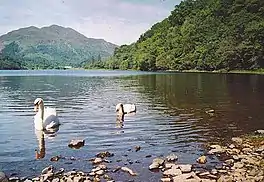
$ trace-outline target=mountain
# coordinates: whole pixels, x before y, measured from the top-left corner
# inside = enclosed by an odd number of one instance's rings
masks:
[[[102,59],[106,58],[112,55],[117,45],[104,41],[106,40],[100,39],[88,38],[71,28],[65,28],[57,25],[53,25],[48,27],[38,28],[33,26],[12,31],[4,35],[0,36],[0,46],[1,52],[3,57],[8,57],[17,60],[21,60],[23,66],[27,68],[52,68],[60,66],[79,66],[83,62],[99,58]]]
[[[175,6],[175,8],[168,17],[152,26],[151,28],[140,36],[139,40],[132,44],[128,45],[123,45],[116,49],[113,56],[105,65],[110,68],[119,69],[158,70],[188,70],[192,69],[213,71],[214,70],[251,70],[264,68],[264,0],[183,0],[180,4]]]

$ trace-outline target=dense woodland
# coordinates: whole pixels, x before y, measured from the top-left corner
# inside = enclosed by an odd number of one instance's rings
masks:
[[[252,70],[264,68],[264,0],[185,0],[175,7],[170,16],[162,21],[152,26],[150,30],[141,35],[138,41],[130,45],[124,45],[115,49],[114,54],[108,61],[95,65],[98,68],[123,69],[150,70],[189,70],[191,69],[211,71],[216,70]]]

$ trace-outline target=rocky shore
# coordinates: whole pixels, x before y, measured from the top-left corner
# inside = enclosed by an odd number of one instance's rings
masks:
[[[264,130],[258,130],[254,135],[250,135],[232,138],[229,142],[223,145],[216,144],[208,145],[208,151],[202,156],[195,161],[199,167],[198,169],[196,165],[178,163],[178,158],[176,153],[172,153],[165,157],[154,158],[148,167],[150,171],[161,173],[161,177],[160,181],[165,182],[216,182],[249,181],[264,182]],[[126,181],[134,181],[133,177],[138,175],[141,171],[134,171],[126,166],[114,166],[109,167],[108,163],[115,163],[109,160],[114,154],[107,151],[94,155],[96,156],[88,161],[94,166],[90,171],[86,172],[76,170],[66,171],[62,168],[56,169],[51,165],[43,169],[40,175],[33,178],[8,177],[2,172],[0,172],[0,182],[15,181],[25,181],[29,182],[34,181],[41,181],[60,182],[64,181],[71,182],[96,182],[105,181],[109,182],[120,181],[120,179],[115,179],[117,175],[113,175],[118,172],[127,173],[129,177]],[[213,155],[216,156],[223,162],[210,169],[203,168],[208,158]],[[60,156],[55,156],[50,160],[53,161],[60,160]],[[136,146],[134,150],[137,151],[141,150],[141,146]]]

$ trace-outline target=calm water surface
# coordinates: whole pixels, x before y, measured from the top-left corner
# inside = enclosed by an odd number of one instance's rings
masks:
[[[75,169],[90,170],[92,166],[88,160],[98,152],[108,150],[116,155],[109,160],[114,161],[109,166],[126,165],[140,174],[132,179],[136,181],[158,181],[160,174],[148,171],[148,167],[154,157],[167,155],[173,152],[179,157],[179,163],[195,163],[195,159],[206,152],[205,144],[209,142],[222,141],[241,134],[264,128],[263,118],[264,114],[264,76],[260,75],[187,73],[156,73],[125,71],[85,71],[81,70],[47,71],[0,71],[0,169],[10,175],[15,172],[17,176],[30,176],[39,174],[44,167],[51,164],[58,168],[63,167],[67,170]],[[45,135],[45,157],[39,160],[35,160],[35,150],[40,148],[40,134],[35,131],[33,123],[33,103],[36,97],[42,97],[46,106],[55,107],[59,114],[61,125],[55,136]],[[115,111],[115,105],[120,102],[127,103],[136,103],[138,112],[133,116],[126,116],[123,126],[116,122]],[[78,150],[71,149],[67,146],[70,139],[85,139],[85,146]],[[127,174],[121,172],[113,175],[117,179],[125,181],[129,178]],[[61,155],[67,158],[51,163],[50,158],[56,155]],[[204,112],[209,109],[214,109],[217,113],[212,117]],[[212,165],[219,161],[215,158],[210,158],[207,166]],[[141,145],[141,150],[137,152],[133,151],[135,145]],[[144,156],[151,154],[150,159]],[[70,160],[72,156],[77,160]],[[117,158],[122,161],[116,162]],[[132,160],[133,164],[127,162]]]

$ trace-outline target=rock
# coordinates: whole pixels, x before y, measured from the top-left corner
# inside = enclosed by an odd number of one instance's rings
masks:
[[[142,148],[139,146],[135,146],[135,150],[136,152],[140,150]]]
[[[192,181],[197,182],[201,181],[199,177],[193,172],[189,173],[181,174],[180,175],[173,177],[173,182],[187,182]]]
[[[243,140],[241,139],[243,138],[237,137],[233,137],[231,140],[236,144],[239,146],[242,145]]]
[[[166,158],[168,162],[174,161],[178,159],[178,157],[173,153],[169,155],[166,157]]]
[[[226,150],[219,145],[212,145],[210,146],[211,150],[209,151],[208,152],[209,155],[219,153],[224,153]]]
[[[93,164],[98,164],[104,161],[103,160],[103,159],[98,157],[94,159]]]
[[[111,172],[115,173],[121,169],[121,167],[119,166],[117,167]]]
[[[170,176],[177,176],[182,174],[182,171],[175,166],[173,166],[173,167],[169,169],[164,171],[163,174],[163,175]]]
[[[5,173],[4,173],[0,171],[0,182],[8,182],[8,178],[6,177]]]
[[[148,158],[152,157],[152,155],[147,155],[144,157]]]
[[[218,173],[216,169],[212,169],[211,172],[211,174],[216,175]]]
[[[206,156],[202,156],[200,157],[196,160],[196,161],[201,164],[205,164],[207,161]]]
[[[114,154],[109,152],[110,151],[103,151],[105,152],[101,152],[97,154],[96,153],[96,157],[105,158],[106,157],[110,157],[114,156]]]
[[[208,114],[214,114],[215,112],[215,110],[212,109],[204,111]]]
[[[64,172],[64,168],[60,168],[59,171],[55,172],[55,175],[59,175],[63,173]]]
[[[29,179],[21,180],[20,178],[20,181],[28,182],[32,182],[33,181]],[[2,182],[1,179],[0,181]]]
[[[173,167],[176,167],[177,168],[176,164],[172,163],[165,163],[165,169],[169,169]]]
[[[185,165],[178,165],[178,166],[180,169],[182,173],[186,173],[191,172],[192,166],[193,165],[187,164]]]
[[[59,178],[55,178],[51,181],[54,182],[60,182],[60,179]]]
[[[103,170],[106,170],[107,168],[107,166],[103,164],[98,165],[99,168]]]
[[[60,156],[55,156],[51,158],[50,161],[57,161],[62,157]]]
[[[169,178],[161,178],[161,181],[164,182],[171,182],[171,179]]]
[[[242,149],[243,153],[251,153],[252,151],[252,149],[250,148],[244,148]]]
[[[233,181],[232,176],[229,176],[223,175],[216,181],[219,182],[232,182]]]
[[[69,144],[68,143],[68,147],[76,149],[78,149],[84,146],[85,140],[71,140]]]
[[[149,167],[150,171],[152,169],[156,169],[163,165],[165,161],[163,160],[165,159],[160,158],[156,158],[154,159],[153,160],[153,161],[151,165]]]
[[[130,175],[135,176],[138,174],[132,171],[132,170],[127,167],[121,167],[121,170],[129,173]]]
[[[230,166],[233,166],[234,162],[234,160],[232,159],[227,159],[229,160],[225,160],[225,163]]]
[[[258,130],[254,132],[257,134],[264,135],[264,130]]]
[[[96,171],[95,174],[99,175],[103,175],[104,174],[104,170],[98,170],[100,171]]]
[[[44,174],[53,173],[54,168],[53,167],[52,165],[51,165],[47,167],[42,170],[41,174]]]
[[[235,145],[234,144],[230,144],[229,147],[231,149],[235,148]]]
[[[264,145],[259,146],[256,150],[256,152],[260,153],[264,151]]]
[[[238,162],[234,163],[234,168],[243,168],[244,164],[241,162]]]

